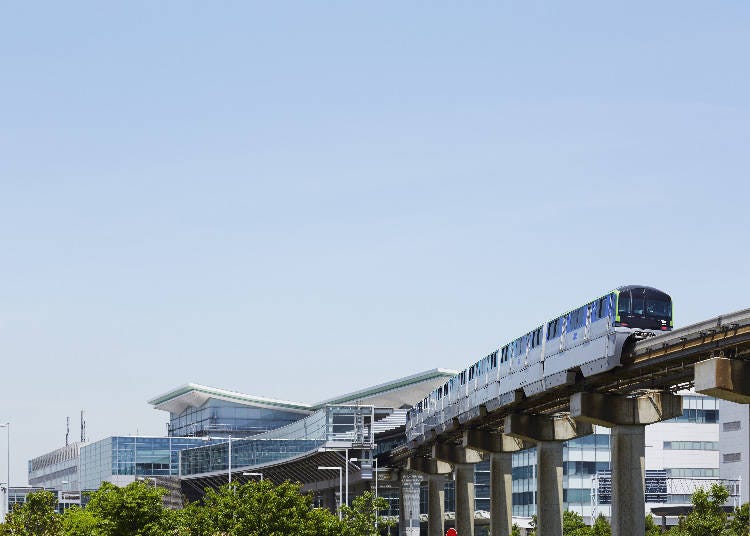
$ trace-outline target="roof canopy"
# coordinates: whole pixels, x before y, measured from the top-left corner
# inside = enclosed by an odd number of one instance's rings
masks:
[[[283,410],[306,415],[327,405],[357,404],[396,408],[411,406],[458,372],[445,369],[433,369],[322,401],[316,404],[311,404],[273,399],[251,395],[190,383],[181,386],[148,401],[156,409],[178,414],[191,407],[196,408],[203,406],[209,399],[218,399],[249,406]]]

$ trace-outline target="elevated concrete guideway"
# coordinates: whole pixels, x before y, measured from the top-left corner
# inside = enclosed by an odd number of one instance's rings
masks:
[[[643,536],[644,492],[645,425],[682,415],[682,399],[672,393],[694,386],[698,392],[737,402],[750,403],[750,308],[640,341],[623,353],[622,367],[585,378],[570,373],[567,383],[528,398],[521,392],[502,400],[463,409],[440,433],[426,433],[391,451],[389,462],[395,466],[407,466],[429,475],[433,473],[432,459],[452,465],[456,480],[456,525],[462,525],[465,533],[472,534],[473,526],[458,521],[473,516],[473,512],[459,513],[459,497],[471,496],[474,488],[460,476],[465,472],[470,450],[491,456],[491,491],[492,535],[503,536],[511,534],[507,515],[511,506],[509,453],[535,444],[538,450],[538,536],[562,536],[562,441],[593,432],[592,423],[612,428],[613,504],[613,536]],[[429,520],[442,514],[431,507],[428,522],[428,534],[438,534],[438,528]]]
[[[529,399],[519,393],[510,403],[490,412],[485,406],[471,408],[459,415],[439,437],[440,442],[452,441],[460,445],[465,430],[475,429],[493,432],[503,431],[506,416],[513,414],[547,414],[570,413],[570,396],[578,392],[594,392],[614,395],[629,396],[648,391],[663,391],[674,392],[692,386],[694,382],[694,364],[717,356],[739,363],[750,361],[750,309],[721,316],[680,329],[637,342],[623,359],[629,364],[613,370],[551,389]],[[392,457],[395,462],[415,454],[428,455],[438,436],[428,434],[393,451]],[[740,371],[743,365],[735,365]]]

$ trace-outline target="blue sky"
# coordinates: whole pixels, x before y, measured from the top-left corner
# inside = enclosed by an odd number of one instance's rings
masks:
[[[135,433],[164,434],[167,415],[149,408],[145,400],[188,381],[267,396],[310,402],[430,368],[460,368],[538,324],[620,284],[647,283],[673,294],[677,327],[749,305],[747,276],[749,97],[747,59],[750,6],[744,2],[631,2],[617,6],[595,2],[273,2],[143,2],[29,2],[5,6],[0,21],[0,349],[5,365],[0,420],[12,421],[12,483],[25,483],[27,460],[64,444],[65,418],[86,410],[90,440]]]

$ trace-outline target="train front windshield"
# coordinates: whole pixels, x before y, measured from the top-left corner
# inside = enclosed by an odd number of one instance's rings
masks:
[[[626,327],[661,330],[669,330],[672,326],[672,304],[670,296],[655,289],[640,287],[632,287],[620,291],[618,301],[618,320],[617,324]]]

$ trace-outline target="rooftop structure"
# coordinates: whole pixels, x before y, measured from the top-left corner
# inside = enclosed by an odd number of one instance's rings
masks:
[[[383,408],[409,408],[419,399],[454,375],[456,371],[437,368],[422,372],[311,404],[250,395],[191,383],[179,387],[152,399],[148,402],[156,409],[170,413],[168,435],[193,436],[222,436],[245,437],[270,431],[288,425],[331,405],[367,405]]]

